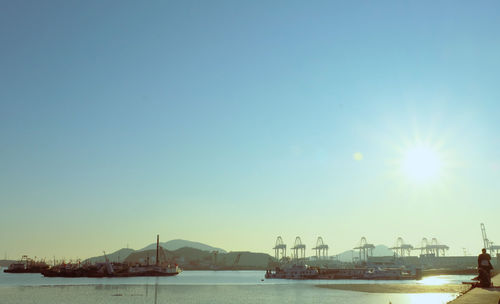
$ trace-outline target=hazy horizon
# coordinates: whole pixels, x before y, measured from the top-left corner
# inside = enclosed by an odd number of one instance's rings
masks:
[[[490,1],[376,1],[311,1],[151,1],[146,3],[131,1],[5,1],[0,4],[0,82],[0,204],[0,254],[16,260],[22,256],[85,258],[126,247],[141,248],[155,241],[156,233],[162,240],[185,239],[232,251],[246,250],[271,254],[277,235],[291,248],[296,235],[301,237],[309,256],[319,235],[330,247],[330,254],[354,248],[364,235],[369,243],[393,246],[399,236],[417,248],[424,236],[451,247],[447,255],[478,254],[483,245],[479,223],[485,223],[489,239],[500,245],[500,203],[500,93],[498,86],[500,71],[499,2]]]
[[[104,251],[108,255],[124,249],[128,249],[136,251],[149,250],[155,250],[146,248],[156,244],[156,241],[137,248],[132,248],[128,246],[111,250],[101,249],[101,252],[96,251],[95,255],[87,256],[60,256],[56,255],[50,256],[28,255],[29,258],[35,258],[38,260],[45,260],[49,262],[55,260],[59,261],[63,260],[68,261],[84,260],[90,258],[102,256]],[[161,246],[169,250],[178,250],[176,249],[170,249],[163,244],[172,241],[183,241],[197,243],[215,248],[222,249],[225,253],[242,251],[247,252],[252,252],[247,250],[232,250],[224,248],[219,248],[210,244],[208,244],[190,240],[178,239],[172,239],[174,240],[160,241],[160,246]],[[356,257],[360,250],[353,248],[347,248],[342,250],[334,248],[330,248],[328,255],[330,257],[343,254],[347,252],[353,251]],[[316,246],[316,239],[314,243],[308,244],[303,241],[301,243],[306,245],[306,258],[316,256],[316,252],[312,248]],[[396,241],[393,245],[374,243],[375,248],[374,256],[380,256],[380,251],[378,254],[377,250],[386,248],[390,250],[392,246],[396,247]],[[410,256],[419,256],[421,251],[420,248],[421,242],[411,244],[415,249],[411,251]],[[288,243],[284,242],[287,246],[287,256],[291,257],[292,250],[290,248],[294,246],[294,242]],[[5,255],[0,260],[20,260],[22,256],[14,257],[9,257],[5,251]],[[272,249],[271,251],[261,252],[253,252],[256,253],[266,253],[273,257],[275,252]],[[477,256],[476,252],[465,252],[465,256]],[[445,250],[445,256],[454,256],[447,250]],[[456,255],[463,256],[464,252],[462,247],[462,251]],[[180,248],[187,247],[195,248],[195,246],[188,246],[181,246]],[[431,239],[427,239],[429,246],[431,243]],[[359,242],[355,245],[359,247]],[[405,245],[409,243],[405,241]],[[443,253],[440,250],[440,255]],[[324,244],[328,245],[325,241]]]

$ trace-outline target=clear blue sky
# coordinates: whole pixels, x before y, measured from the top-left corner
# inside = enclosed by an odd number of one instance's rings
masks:
[[[479,223],[484,221],[492,240],[500,242],[499,204],[500,190],[500,76],[500,4],[496,1],[36,1],[0,1],[0,250],[13,258],[23,255],[84,257],[129,246],[137,249],[151,243],[158,232],[163,239],[184,238],[232,250],[270,251],[278,234],[290,245],[298,234],[311,249],[319,235],[337,252],[353,248],[363,235],[370,243],[392,245],[399,235],[415,245],[424,237],[436,237],[459,254],[463,247],[476,254],[482,244]],[[441,161],[441,176],[425,184],[414,183],[398,169],[408,147],[419,141],[433,147]],[[362,160],[352,156],[361,152]]]

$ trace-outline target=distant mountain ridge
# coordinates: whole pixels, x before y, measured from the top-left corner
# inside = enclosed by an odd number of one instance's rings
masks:
[[[128,257],[131,253],[135,252],[135,250],[127,248],[123,248],[119,250],[109,254],[106,254],[110,262],[121,262]],[[103,254],[102,256],[98,256],[89,258],[83,261],[84,262],[97,263],[101,263],[105,262],[105,258]]]
[[[229,270],[234,269],[245,270],[243,269],[261,270],[268,269],[273,263],[273,259],[270,255],[265,253],[243,252],[218,253],[216,255],[209,251],[205,251],[189,247],[183,247],[174,251],[165,250],[160,253],[160,259],[177,263],[185,270]],[[129,255],[123,262],[130,264],[143,263],[155,264],[156,260],[156,249],[149,249],[151,250],[136,251]]]
[[[180,239],[176,239],[165,242],[160,242],[160,246],[169,251],[175,251],[182,248],[191,248],[210,253],[214,251],[218,251],[220,253],[227,253],[227,251],[223,249],[210,246],[202,243],[190,241]],[[127,248],[123,248],[115,252],[107,254],[109,261],[114,262],[123,262],[127,257],[133,253],[152,250],[156,250],[156,243],[153,243],[139,250],[136,250]],[[85,262],[96,263],[101,262],[105,262],[104,254],[100,256],[92,257],[83,261]]]
[[[215,247],[210,246],[206,244],[185,240],[179,239],[176,239],[165,242],[160,242],[160,246],[168,250],[173,251],[185,247],[194,248],[199,250],[212,252],[213,251],[217,251],[220,253],[227,253],[227,251],[223,249]],[[142,251],[156,249],[156,243],[153,243],[137,251]]]

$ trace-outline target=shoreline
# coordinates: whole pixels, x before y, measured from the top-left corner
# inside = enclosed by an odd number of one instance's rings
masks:
[[[324,284],[320,285],[315,285],[315,287],[338,290],[372,293],[400,293],[409,294],[432,293],[465,293],[471,289],[471,285],[459,284],[433,285],[407,284]]]

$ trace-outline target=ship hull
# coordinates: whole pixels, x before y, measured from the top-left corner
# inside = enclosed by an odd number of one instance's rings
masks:
[[[150,271],[134,273],[124,272],[126,273],[115,273],[111,275],[96,272],[74,271],[58,272],[50,271],[46,271],[41,274],[46,277],[57,277],[76,278],[80,277],[99,278],[127,277],[156,277],[163,276],[161,277],[170,276],[174,276],[179,274],[178,272],[170,273],[161,272],[155,271]]]
[[[42,269],[36,268],[38,269],[13,269],[15,270],[4,269],[4,272],[7,273],[41,273],[46,269]]]
[[[138,273],[132,273],[118,274],[114,276],[125,277],[147,277],[152,276],[150,277],[167,276],[174,276],[180,274],[177,272],[173,273],[169,273],[153,271],[146,271],[148,272]]]
[[[413,280],[422,278],[417,274],[404,273],[399,270],[382,270],[376,271],[366,268],[338,269],[317,269],[317,273],[312,274],[311,271],[304,267],[301,269],[296,267],[294,270],[294,268],[283,270],[278,268],[275,271],[271,270],[266,271],[265,278],[268,279],[282,279],[305,280],[309,279],[322,280],[346,280],[344,279],[353,280]]]

